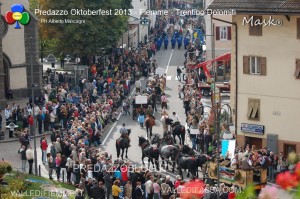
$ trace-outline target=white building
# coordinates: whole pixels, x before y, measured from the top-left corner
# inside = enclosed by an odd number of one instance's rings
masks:
[[[154,0],[133,0],[132,3],[133,9],[130,10],[130,16],[128,22],[128,31],[123,33],[123,38],[120,39],[119,44],[128,47],[135,47],[137,46],[139,42],[145,42],[145,36],[148,36],[149,26],[152,27],[154,26],[154,22],[156,17],[155,15],[147,16],[146,16],[150,21],[150,25],[141,25],[140,20],[146,10],[151,8],[154,4]]]
[[[300,5],[299,1],[282,0],[273,1],[261,0],[251,0],[251,4],[244,0],[238,0],[229,2],[226,0],[215,0],[210,7],[212,9],[236,9],[237,14],[231,17],[233,24],[232,29],[231,85],[231,105],[234,109],[235,123],[237,131],[237,139],[239,147],[247,144],[254,145],[258,148],[266,146],[276,153],[282,152],[286,155],[292,151],[300,154],[300,136],[299,132],[300,106]]]
[[[217,57],[225,54],[229,52],[231,52],[231,24],[223,22],[221,20],[229,22],[231,22],[233,16],[229,15],[213,15],[213,19],[211,15],[205,15],[204,17],[205,21],[206,33],[207,37],[206,38],[206,55],[207,60],[210,60],[214,58],[212,57]],[[217,81],[231,80],[230,79],[230,63],[225,64],[225,66],[221,63],[216,63],[216,67]],[[205,8],[207,9],[209,5],[214,1],[212,0],[204,0],[205,2]],[[213,29],[214,27],[214,31],[213,33]]]

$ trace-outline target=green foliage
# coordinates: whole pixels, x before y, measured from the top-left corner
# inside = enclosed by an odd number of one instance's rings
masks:
[[[56,54],[61,52],[68,53],[77,53],[82,56],[100,54],[101,52],[101,48],[105,48],[117,42],[127,27],[128,16],[124,15],[114,15],[114,9],[126,9],[131,8],[131,0],[63,0],[65,1],[57,0],[53,0],[49,1],[40,1],[40,5],[41,9],[46,10],[52,9],[53,10],[68,10],[69,14],[66,16],[41,16],[39,17],[47,20],[51,19],[58,20],[85,20],[85,23],[80,24],[56,23],[40,23],[40,37],[43,42],[44,40],[46,50],[50,50]],[[112,10],[112,14],[96,16],[89,15],[71,15],[70,13],[71,9],[94,10]]]
[[[294,199],[299,199],[300,197],[300,186],[299,184],[294,195],[293,196]]]
[[[228,112],[227,111],[223,111],[222,113],[221,111],[220,117],[220,121],[221,123],[226,122],[228,121],[230,116]]]
[[[6,192],[8,193],[3,193],[1,196],[6,199],[21,199],[22,197],[12,193],[13,192]]]
[[[212,135],[213,134],[215,133],[214,128],[214,126],[210,126],[209,131]]]
[[[16,191],[20,191],[25,189],[25,179],[13,179],[15,180],[11,180],[8,185],[10,191],[11,190]]]
[[[29,3],[29,10],[34,13],[34,11],[37,7],[38,9],[39,1],[39,0],[30,0]]]
[[[236,199],[254,199],[256,198],[255,191],[254,187],[252,186],[248,186],[247,188],[236,196]]]
[[[8,181],[8,186],[6,186],[0,185],[0,198],[9,199],[18,199],[22,198],[27,199],[32,199],[32,196],[25,194],[29,192],[27,191],[32,191],[34,194],[36,190],[41,192],[41,185],[44,183],[37,182],[33,183],[25,180],[28,178],[33,179],[35,179],[48,182],[50,186],[51,185],[57,188],[62,188],[70,190],[75,190],[75,187],[71,185],[59,182],[49,180],[49,179],[32,175],[24,174],[20,172],[12,172],[11,175],[6,175],[4,179],[7,183]],[[54,196],[48,191],[46,191],[43,193],[45,197],[50,197],[54,199],[60,199],[62,195],[58,194]],[[74,195],[73,195],[68,198],[73,199],[74,199]]]
[[[11,164],[7,163],[9,162],[1,161],[0,164],[0,175],[3,175],[12,171],[12,167]]]

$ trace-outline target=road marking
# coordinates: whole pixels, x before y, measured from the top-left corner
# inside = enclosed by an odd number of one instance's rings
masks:
[[[112,131],[115,127],[118,121],[114,122],[114,123],[110,130],[106,136],[104,140],[103,140],[101,145],[103,146],[112,132]],[[129,97],[129,99],[131,99],[135,90],[135,87],[134,87],[132,92],[131,93]],[[122,114],[122,111],[121,111],[118,116],[117,119],[118,120],[119,120]]]
[[[167,76],[166,80],[171,80],[172,78],[172,76]]]
[[[170,57],[167,65],[166,72],[167,74],[169,66],[169,65],[172,58],[172,55],[174,50],[172,48],[172,51],[170,55]]]

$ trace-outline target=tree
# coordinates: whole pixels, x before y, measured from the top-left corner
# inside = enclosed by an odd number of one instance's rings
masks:
[[[44,48],[57,44],[53,50],[56,53],[64,52],[65,53],[76,53],[85,56],[101,54],[101,48],[106,48],[117,42],[127,27],[128,16],[124,15],[115,15],[114,9],[127,9],[131,8],[131,0],[63,0],[65,1],[57,0],[45,1],[39,0],[39,6],[41,10],[64,10],[68,11],[68,15],[52,16],[54,15],[37,16],[40,18],[47,20],[48,23],[40,23],[39,27],[40,37],[45,44]],[[88,10],[99,10],[99,9],[112,12],[107,15],[71,15],[71,9]],[[82,20],[83,23],[79,24],[73,23],[66,23],[66,20]],[[64,23],[49,23],[49,20],[62,20]]]

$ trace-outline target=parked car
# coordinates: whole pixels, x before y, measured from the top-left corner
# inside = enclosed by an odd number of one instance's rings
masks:
[[[75,57],[74,57],[71,55],[66,55],[66,58],[65,56],[64,61],[69,62],[75,62]]]
[[[56,61],[56,57],[52,54],[49,54],[46,59],[47,62],[55,62]]]

